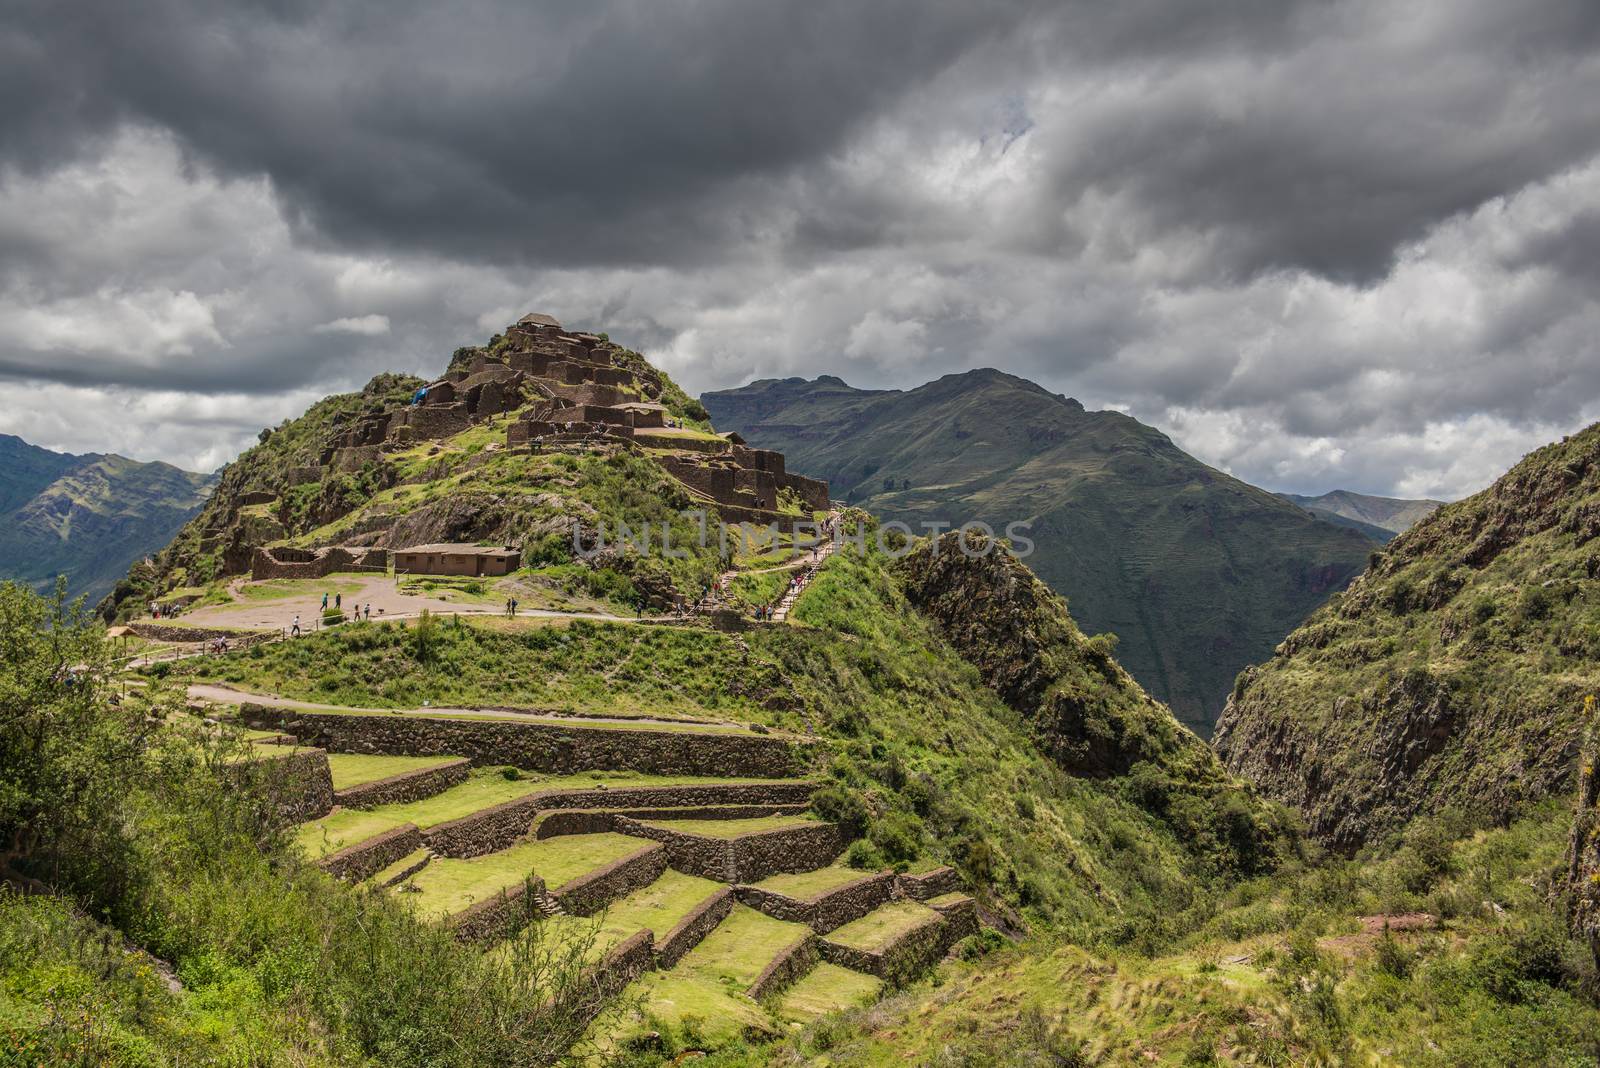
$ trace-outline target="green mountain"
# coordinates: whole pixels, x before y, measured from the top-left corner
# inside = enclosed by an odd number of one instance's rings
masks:
[[[1361,494],[1345,490],[1335,490],[1315,497],[1284,493],[1279,496],[1336,525],[1347,525],[1369,535],[1381,543],[1405,531],[1442,506],[1444,502],[1429,499],[1415,500],[1390,498]]]
[[[69,596],[102,597],[136,560],[161,548],[196,513],[214,481],[212,476],[191,473],[164,463],[142,463],[115,455],[66,455],[33,446],[12,435],[0,435],[0,578],[16,580],[43,591],[53,586],[58,575],[67,575]]]
[[[905,539],[861,509],[832,507],[803,481],[778,482],[784,460],[716,434],[695,404],[636,354],[533,315],[487,345],[458,351],[439,382],[384,376],[276,428],[227,469],[203,512],[120,588],[125,609],[147,593],[187,604],[179,618],[130,628],[112,650],[101,622],[0,582],[0,646],[9,652],[0,711],[0,884],[29,891],[0,893],[0,1024],[25,1064],[343,1066],[734,1065],[1593,1064],[1600,1053],[1592,974],[1549,893],[1574,823],[1555,799],[1493,828],[1440,817],[1351,862],[1306,848],[1291,814],[1240,778],[1118,664],[1115,638],[1083,634],[1060,596],[988,537]],[[816,554],[787,535],[760,547],[696,541],[686,508],[742,518],[826,516],[846,535]],[[506,576],[401,574],[378,553],[444,539],[518,545],[522,566]],[[1585,888],[1574,931],[1594,932],[1592,812],[1571,833],[1570,883]],[[622,523],[670,525],[679,556],[597,536]],[[730,593],[675,612],[675,597],[731,573]],[[1145,450],[1113,451],[1106,466],[1163,455],[1160,436],[1131,424]],[[739,611],[788,589],[782,621]],[[1585,505],[1561,521],[1585,530],[1599,512]],[[357,595],[390,612],[349,619]],[[313,627],[292,637],[277,622],[298,613]]]
[[[1010,522],[1026,522],[1035,550],[1026,562],[1040,577],[1068,598],[1074,617],[1087,631],[1115,633],[1119,659],[1140,683],[1197,733],[1207,736],[1238,671],[1265,656],[1290,629],[1359,571],[1374,543],[1354,530],[1335,528],[1277,497],[1205,465],[1177,448],[1164,434],[1118,412],[1087,412],[1082,405],[1015,376],[985,369],[946,377],[909,391],[856,390],[837,378],[767,380],[701,397],[716,423],[758,445],[784,451],[791,469],[830,481],[834,497],[861,505],[882,518],[910,523],[984,521],[1002,535]]]
[[[1573,779],[1587,696],[1600,686],[1600,428],[1600,424],[1532,453],[1489,488],[1463,501],[1443,506],[1393,541],[1360,578],[1285,638],[1270,660],[1241,674],[1217,729],[1216,744],[1234,770],[1251,778],[1271,795],[1301,811],[1312,834],[1335,847],[1354,848],[1401,827],[1416,814],[1460,810],[1502,821],[1522,812],[1531,801],[1568,791]]]

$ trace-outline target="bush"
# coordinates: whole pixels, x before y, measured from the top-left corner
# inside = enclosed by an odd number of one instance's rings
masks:
[[[912,815],[902,813],[891,813],[873,824],[870,833],[871,841],[891,864],[904,864],[916,859],[920,855],[923,833],[922,822]]]
[[[882,855],[868,839],[856,839],[847,849],[844,857],[846,865],[853,869],[867,871],[879,871],[887,866]]]
[[[822,819],[837,824],[849,838],[858,839],[866,832],[870,812],[858,794],[841,785],[830,785],[818,789],[811,795],[811,807]]]

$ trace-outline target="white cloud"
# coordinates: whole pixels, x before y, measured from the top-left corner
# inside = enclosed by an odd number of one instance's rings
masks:
[[[313,327],[313,333],[342,333],[370,337],[382,336],[390,333],[390,320],[386,315],[370,314],[364,316],[339,318]]]

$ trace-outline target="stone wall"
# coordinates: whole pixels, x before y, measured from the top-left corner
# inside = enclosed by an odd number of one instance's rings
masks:
[[[819,942],[820,955],[824,961],[878,976],[891,985],[898,985],[914,978],[942,956],[952,943],[952,925],[941,915],[934,913],[923,922],[902,933],[879,951],[868,951],[834,942],[824,937]]]
[[[617,826],[624,833],[652,839],[666,845],[670,866],[676,870],[726,883],[752,883],[776,873],[809,871],[828,864],[844,847],[844,836],[834,824],[819,823],[743,835],[730,839],[703,837],[620,817]]]
[[[335,572],[387,568],[389,554],[385,549],[361,547],[334,546],[313,550],[296,549],[289,547],[257,547],[253,552],[249,569],[253,580],[278,579],[311,579],[324,577]]]
[[[714,801],[727,799],[732,803],[767,797],[791,798],[815,786],[798,780],[784,783],[700,785],[652,787],[621,787],[609,789],[539,791],[430,828],[424,835],[427,845],[442,856],[469,857],[497,851],[526,836],[543,809],[619,807],[658,805],[677,807],[672,801]],[[568,826],[590,826],[605,830],[619,830],[619,816],[598,814],[571,822]],[[572,830],[566,833],[591,833]]]
[[[465,781],[469,776],[472,766],[471,762],[463,757],[434,766],[400,774],[371,782],[348,787],[335,793],[335,800],[339,805],[349,808],[371,808],[381,804],[403,803],[427,798]]]
[[[808,933],[778,953],[746,991],[747,995],[754,1000],[760,1001],[779,992],[811,970],[816,962],[818,954],[815,933]]]
[[[476,942],[507,938],[528,924],[542,918],[535,903],[545,892],[544,883],[536,877],[531,877],[448,918],[447,923],[458,940]]]
[[[899,891],[905,896],[917,900],[925,901],[949,893],[964,890],[964,883],[960,875],[953,867],[943,866],[925,872],[916,874],[902,874],[898,876]]]
[[[423,847],[423,841],[419,829],[413,824],[408,823],[331,854],[318,861],[318,867],[336,878],[358,881],[370,877],[401,858]]]
[[[641,930],[608,951],[603,959],[585,972],[586,979],[595,985],[602,998],[610,998],[619,993],[651,966],[654,957],[652,931]]]
[[[652,883],[666,870],[667,861],[665,849],[658,844],[649,844],[630,855],[575,879],[552,891],[552,895],[567,913],[587,917],[602,910],[612,902]]]
[[[286,731],[333,752],[469,757],[476,763],[511,764],[524,769],[562,774],[595,769],[630,770],[660,774],[783,778],[795,771],[791,743],[775,735],[716,734],[606,727],[570,726],[512,720],[481,720],[302,712],[246,703],[241,706],[241,717],[253,727]],[[603,802],[576,807],[608,807]]]
[[[979,922],[976,900],[963,894],[952,894],[930,901],[929,905],[944,916],[950,927],[946,937],[947,945],[978,932]]]
[[[891,899],[895,893],[895,879],[894,872],[873,873],[809,899],[801,899],[748,885],[736,887],[736,892],[741,902],[777,919],[804,923],[820,934],[825,934],[869,913]]]
[[[731,912],[735,902],[734,890],[728,887],[722,887],[698,905],[662,939],[656,944],[655,963],[657,968],[666,969],[673,967],[686,954],[697,945]]]
[[[778,815],[797,815],[809,809],[808,803],[791,804],[741,805],[703,807],[677,807],[596,809],[569,809],[541,812],[535,819],[531,829],[533,838],[542,839],[577,834],[616,832],[620,819],[646,820],[691,819],[695,820],[744,819]]]
[[[188,627],[179,625],[134,622],[127,625],[129,632],[141,638],[156,641],[184,643],[213,641],[219,638],[226,638],[232,643],[262,636],[259,632],[243,631],[220,628]]]

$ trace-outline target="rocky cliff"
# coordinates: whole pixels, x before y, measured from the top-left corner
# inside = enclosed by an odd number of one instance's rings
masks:
[[[1215,743],[1231,768],[1302,812],[1311,834],[1336,847],[1354,848],[1403,825],[1411,816],[1455,804],[1492,820],[1512,816],[1528,802],[1572,786],[1585,696],[1600,687],[1600,446],[1599,424],[1531,454],[1484,492],[1440,509],[1374,555],[1367,572],[1286,638],[1270,661],[1242,672],[1219,724]]]
[[[1086,637],[1071,618],[1065,602],[1010,553],[988,539],[949,534],[911,550],[897,569],[908,600],[933,621],[940,633],[998,695],[1032,723],[1042,746],[1070,774],[1100,779],[1123,776],[1120,787],[1134,802],[1168,819],[1187,840],[1203,841],[1231,867],[1247,870],[1269,865],[1286,839],[1281,816],[1228,774],[1210,748],[1140,687],[1114,657],[1115,641],[1108,635]]]

